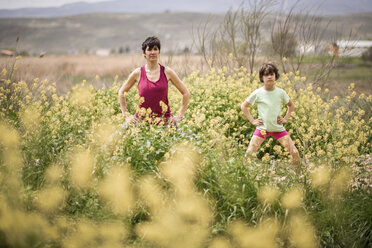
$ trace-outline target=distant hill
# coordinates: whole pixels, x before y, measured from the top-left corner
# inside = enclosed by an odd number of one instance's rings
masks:
[[[63,53],[67,52],[72,53],[101,48],[118,48],[122,47],[127,49],[131,52],[140,52],[140,46],[142,41],[148,36],[156,35],[160,37],[165,45],[163,51],[167,48],[173,50],[183,49],[192,45],[192,34],[193,26],[206,21],[208,18],[212,20],[211,25],[217,25],[221,20],[224,15],[213,15],[202,13],[160,13],[150,14],[125,14],[104,13],[100,14],[85,14],[66,17],[50,18],[0,18],[0,48],[14,48],[16,36],[20,37],[18,50],[26,50],[32,53],[46,52],[53,53]]]
[[[116,14],[112,13],[88,14],[54,18],[0,18],[0,49],[10,49],[15,47],[16,36],[20,37],[18,51],[25,50],[31,53],[37,54],[41,52],[54,53],[75,53],[102,48],[117,50],[121,47],[132,52],[140,53],[140,44],[147,36],[156,35],[160,37],[164,45],[163,52],[171,51],[181,51],[186,48],[191,48],[193,44],[192,31],[200,24],[209,20],[210,28],[217,27],[223,18],[223,14],[192,13],[188,12],[179,13],[169,12],[170,13],[136,14]],[[328,17],[324,17],[322,22],[327,23],[332,18],[331,33],[338,33],[340,38],[347,36],[351,28],[358,39],[372,39],[372,13],[360,14]],[[270,32],[269,17],[262,27],[267,30],[266,35]]]
[[[215,13],[221,13],[225,12],[231,7],[236,9],[242,6],[247,7],[249,1],[237,0],[161,0],[154,1],[150,0],[113,0],[109,1],[92,3],[80,2],[64,5],[60,7],[38,8],[26,8],[10,10],[11,9],[0,9],[0,17],[56,17],[67,16],[91,13],[153,13],[176,12],[192,12]],[[308,0],[276,0],[277,4],[272,7],[273,11],[285,12],[289,10],[291,6],[298,2],[295,11],[297,12],[307,8],[317,9],[317,14],[324,15],[340,15],[358,13],[372,12],[372,0]]]

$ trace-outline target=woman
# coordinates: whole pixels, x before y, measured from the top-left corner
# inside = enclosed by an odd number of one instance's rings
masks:
[[[146,60],[146,64],[143,66],[134,70],[129,76],[127,80],[119,90],[119,100],[122,113],[126,122],[136,122],[137,119],[145,119],[148,115],[155,123],[174,124],[182,120],[186,111],[190,96],[190,93],[178,76],[171,68],[162,66],[158,62],[159,59],[161,46],[160,41],[155,35],[147,38],[142,44],[142,53]],[[140,99],[139,106],[140,111],[136,113],[134,118],[128,113],[125,95],[132,87],[138,81],[138,86]],[[175,86],[182,95],[182,101],[181,108],[177,115],[173,115],[168,104],[168,79]]]

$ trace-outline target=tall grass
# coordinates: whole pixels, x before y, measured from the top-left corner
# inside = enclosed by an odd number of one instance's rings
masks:
[[[20,81],[8,79],[8,70],[3,70],[0,88],[1,119],[0,132],[0,246],[8,247],[368,247],[372,241],[370,165],[371,139],[371,95],[357,94],[351,84],[344,98],[329,96],[327,89],[313,88],[299,72],[284,73],[276,85],[286,90],[296,105],[296,110],[286,127],[300,151],[302,176],[297,176],[287,154],[273,138],[266,141],[256,157],[246,158],[244,153],[254,129],[240,112],[240,103],[255,89],[261,86],[255,73],[250,75],[244,67],[230,71],[213,68],[205,74],[195,71],[183,79],[192,94],[186,118],[175,128],[152,125],[141,122],[126,129],[122,128],[122,120],[117,95],[121,82],[114,82],[110,88],[96,89],[87,82],[77,85],[63,95],[57,96],[55,87],[47,80]],[[137,112],[138,92],[134,90],[127,95],[128,108],[131,113]],[[171,110],[177,111],[182,98],[174,87],[170,87]]]

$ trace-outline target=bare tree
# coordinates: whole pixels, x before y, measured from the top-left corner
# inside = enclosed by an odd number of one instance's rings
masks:
[[[209,17],[205,23],[200,23],[197,27],[195,31],[193,28],[193,39],[195,46],[200,54],[202,55],[204,61],[211,67],[233,66],[228,59],[230,58],[229,54],[237,54],[236,48],[236,44],[238,37],[238,13],[230,10],[225,14],[223,21],[216,28],[212,28],[211,20]]]
[[[288,14],[284,16],[280,13],[277,14],[271,29],[271,41],[274,52],[281,58],[291,55],[288,51],[289,44],[288,43],[289,40],[294,37],[294,33],[296,33],[297,29],[297,25],[293,21],[293,16],[294,18],[293,12],[295,8],[298,3],[298,0],[289,10]],[[280,62],[283,72],[286,73],[286,67],[283,60],[280,58]]]
[[[242,9],[241,11],[242,25],[241,29],[243,37],[244,43],[246,44],[246,48],[244,52],[248,59],[248,66],[251,73],[253,72],[254,64],[255,66],[257,52],[261,45],[261,27],[264,20],[269,13],[269,8],[277,2],[270,0],[249,0],[249,10]]]
[[[312,63],[313,67],[315,67],[313,71],[314,71],[313,82],[321,87],[325,87],[328,81],[330,74],[334,68],[340,65],[339,54],[348,54],[356,41],[354,38],[354,34],[352,30],[350,30],[348,36],[344,38],[344,43],[349,45],[342,48],[339,47],[339,38],[340,38],[336,29],[334,33],[327,42],[327,44],[332,44],[327,46],[324,50],[327,54],[319,57],[321,58],[317,66],[317,63]]]
[[[209,16],[205,22],[206,23],[199,23],[195,30],[194,25],[193,26],[192,30],[193,44],[196,48],[198,52],[202,55],[202,59],[204,60],[206,64],[212,67],[213,65],[209,63],[208,54],[208,44],[210,41],[211,34],[210,25],[211,18]],[[201,70],[203,70],[203,64],[204,64],[201,60]],[[212,64],[213,62],[215,60],[212,60]]]
[[[325,50],[328,45],[337,43],[337,36],[332,36],[328,39],[330,32],[329,28],[331,21],[327,21],[322,17],[316,14],[320,6],[314,6],[309,9],[303,9],[295,14],[294,11],[300,1],[296,1],[290,8],[287,14],[278,13],[271,27],[271,41],[274,52],[279,58],[283,72],[286,72],[289,66],[291,70],[296,71],[303,69],[304,67],[311,72],[313,82],[324,86],[324,82],[327,80],[337,61],[337,55],[334,53],[329,53]],[[284,57],[288,58],[288,62],[285,62]],[[295,51],[291,50],[295,47]],[[352,38],[350,34],[349,39]]]
[[[225,48],[227,53],[230,54],[231,51],[233,55],[233,56],[238,63],[239,66],[243,65],[242,64],[242,60],[238,50],[237,49],[238,29],[239,27],[238,12],[233,12],[232,9],[228,9],[230,10],[225,14],[224,20],[222,26],[222,33],[220,33],[221,41],[221,43],[225,44]],[[227,36],[225,39],[225,34],[227,34]]]
[[[283,72],[290,70],[297,71],[305,68],[313,73],[309,74],[313,82],[320,85],[327,80],[337,61],[337,55],[325,50],[327,44],[337,43],[337,37],[333,36],[327,40],[327,36],[331,33],[329,29],[331,21],[327,21],[324,17],[314,15],[320,7],[314,6],[309,9],[298,10],[299,0],[290,7],[286,13],[278,13],[271,23],[270,40],[274,53],[279,59]],[[240,11],[235,11],[231,8],[226,13],[220,25],[216,28],[211,28],[210,19],[203,24],[199,24],[194,41],[205,62],[211,67],[219,67],[226,66],[230,69],[235,67],[246,66],[251,74],[253,74],[257,60],[257,56],[262,48],[263,32],[263,24],[269,22],[268,14],[271,13],[271,8],[278,2],[274,0],[246,0],[240,6]],[[288,58],[286,63],[284,57]]]
[[[261,26],[268,13],[270,8],[275,2],[274,0],[245,0],[240,6],[241,11],[234,11],[231,9],[227,11],[221,24],[218,28],[211,30],[208,25],[208,20],[203,26],[199,25],[194,38],[194,42],[196,42],[200,52],[202,54],[205,61],[212,66],[247,66],[252,74],[253,72],[256,61],[257,53],[261,45]]]

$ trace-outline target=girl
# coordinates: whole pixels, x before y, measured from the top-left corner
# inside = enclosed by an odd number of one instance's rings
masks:
[[[287,122],[294,110],[294,104],[284,90],[274,85],[279,76],[278,69],[273,63],[264,63],[259,72],[260,81],[263,82],[264,86],[254,91],[241,105],[241,109],[244,114],[251,123],[257,127],[253,135],[246,152],[246,156],[257,151],[265,139],[269,136],[273,137],[289,152],[292,157],[292,162],[295,166],[298,174],[300,159],[297,148],[295,146],[291,138],[285,129],[283,124]],[[259,117],[256,119],[253,118],[248,108],[250,106],[256,103]],[[282,104],[287,104],[288,108],[285,116],[281,118],[281,108]]]
[[[131,122],[135,123],[138,118],[144,119],[147,114],[153,119],[158,119],[154,123],[174,124],[177,122],[182,120],[186,111],[190,96],[190,93],[178,76],[171,68],[162,66],[158,62],[160,54],[160,50],[161,46],[160,41],[155,35],[147,38],[142,44],[142,53],[147,63],[143,66],[134,70],[129,76],[127,80],[119,90],[119,101],[123,117],[127,123]],[[134,118],[128,113],[125,95],[137,81],[138,83],[140,100],[139,107],[142,111],[137,112]],[[173,115],[168,104],[168,81],[169,79],[182,95],[182,103],[181,108],[176,116]]]

